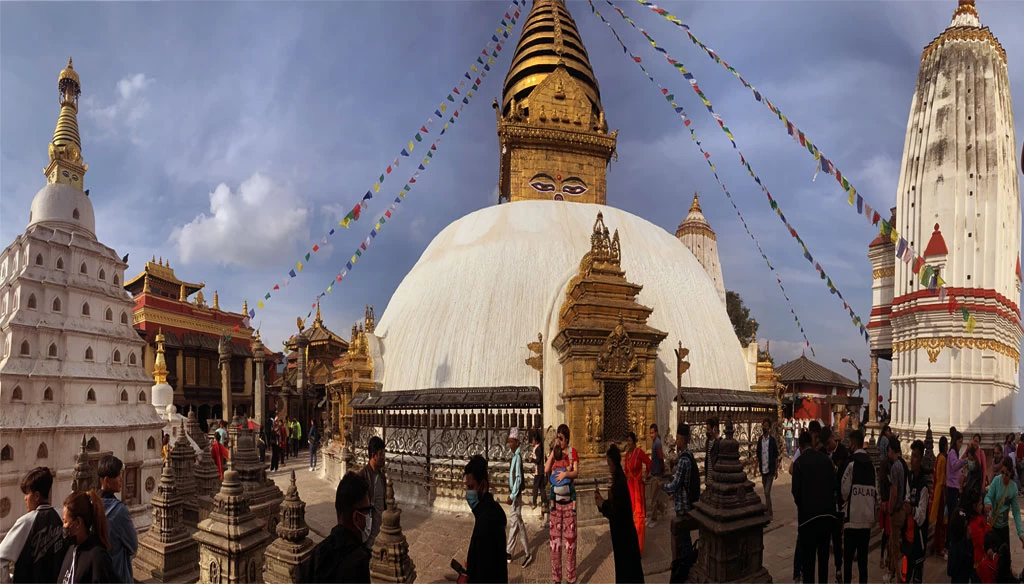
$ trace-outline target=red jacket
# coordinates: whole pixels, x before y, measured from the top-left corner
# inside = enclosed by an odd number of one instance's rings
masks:
[[[973,561],[977,569],[986,558],[986,554],[984,548],[984,537],[990,528],[984,516],[978,516],[971,521],[968,528],[974,552]]]
[[[229,456],[229,452],[225,446],[219,442],[213,442],[211,446],[211,456],[216,464],[218,469],[221,480],[223,480],[225,462]]]

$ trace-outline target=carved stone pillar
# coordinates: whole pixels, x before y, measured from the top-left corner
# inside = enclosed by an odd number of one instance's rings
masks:
[[[878,374],[879,370],[878,363],[878,357],[875,353],[871,355],[869,390],[868,419],[868,425],[877,425],[878,385]]]
[[[304,335],[299,335],[296,340],[297,349],[296,388],[300,404],[305,404],[305,394],[308,383],[307,358],[306,354],[309,343]],[[289,414],[300,419],[304,419],[307,412],[303,411],[298,413],[291,413]]]
[[[255,376],[253,381],[254,395],[254,415],[256,422],[262,426],[265,426],[267,422],[264,409],[266,399],[265,374],[264,369],[265,351],[258,331],[256,331],[252,344],[253,360],[255,364]]]
[[[198,545],[192,538],[182,519],[184,501],[176,491],[173,472],[169,462],[163,468],[157,491],[151,499],[153,519],[152,527],[139,538],[137,555],[133,558],[133,569],[137,580],[151,582],[193,582],[199,577],[199,552]]]
[[[275,584],[283,582],[300,582],[310,579],[307,570],[315,548],[314,544],[308,537],[309,529],[305,521],[305,504],[299,497],[296,486],[294,469],[292,470],[290,483],[284,501],[281,505],[279,522],[276,529],[277,537],[266,550],[266,570],[263,577],[267,584]]]
[[[725,438],[721,441],[719,459],[710,474],[706,489],[691,514],[699,525],[701,543],[697,562],[691,571],[689,581],[698,583],[709,582],[772,582],[771,576],[763,565],[763,531],[769,520],[766,507],[754,490],[754,485],[747,477],[739,457],[739,443],[733,439],[733,426],[727,423]]]
[[[231,356],[229,342],[222,337],[219,348],[219,365],[221,373],[222,413],[222,419],[231,420],[235,414],[232,402],[230,371]]]

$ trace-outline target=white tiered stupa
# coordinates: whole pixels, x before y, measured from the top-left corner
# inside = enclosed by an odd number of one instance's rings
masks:
[[[126,261],[96,238],[93,206],[82,184],[87,165],[83,163],[76,115],[80,90],[79,78],[70,61],[59,77],[61,111],[49,150],[49,163],[45,170],[48,182],[33,199],[27,228],[0,255],[0,535],[5,534],[24,511],[19,485],[25,472],[42,465],[57,471],[52,498],[57,506],[71,490],[72,472],[85,435],[91,462],[104,453],[113,453],[126,464],[123,495],[139,528],[152,522],[147,506],[161,469],[160,430],[163,425],[149,401],[151,380],[143,367],[144,344],[132,326],[132,300],[122,286]]]

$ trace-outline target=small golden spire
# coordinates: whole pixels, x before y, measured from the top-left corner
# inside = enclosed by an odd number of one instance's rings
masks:
[[[975,4],[975,0],[958,0],[958,5],[953,16],[954,20],[958,15],[965,14],[970,14],[977,18],[979,15]]]
[[[695,191],[692,204],[689,210],[691,213],[695,211],[703,213],[699,203],[699,195]]]
[[[214,293],[213,304],[213,309],[218,310],[220,310],[219,303],[219,295],[217,290],[216,289]]]
[[[81,142],[77,120],[78,104],[81,88],[79,75],[74,69],[70,56],[67,67],[60,72],[58,81],[60,112],[51,142],[48,147],[50,161],[44,171],[48,184],[64,184],[83,190],[84,175],[89,166],[83,162],[81,151]]]
[[[148,293],[151,291],[150,288],[148,273],[147,273],[143,275],[144,284],[143,289],[143,293]]]
[[[180,284],[179,295],[178,301],[183,302],[187,301],[187,297],[186,288],[184,283]]]
[[[248,316],[249,308],[248,310],[247,300],[243,300],[242,314],[247,317]]]
[[[314,327],[318,327],[322,325],[322,319],[321,317],[320,302],[318,298],[316,308],[316,312],[313,325]]]
[[[165,356],[164,342],[165,338],[160,328],[155,338],[157,354],[154,365],[153,376],[156,384],[166,384],[168,373]]]

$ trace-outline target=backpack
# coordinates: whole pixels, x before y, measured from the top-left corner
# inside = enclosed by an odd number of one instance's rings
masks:
[[[682,454],[690,460],[690,469],[688,483],[686,486],[688,503],[692,506],[699,501],[700,495],[701,474],[698,469],[693,453],[687,450]]]

